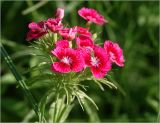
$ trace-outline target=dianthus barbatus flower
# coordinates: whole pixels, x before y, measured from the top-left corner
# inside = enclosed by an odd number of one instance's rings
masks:
[[[28,33],[27,34],[27,38],[25,38],[29,41],[33,39],[37,39],[41,37],[42,36],[47,33],[47,31],[45,25],[45,21],[42,21],[37,23],[33,22],[28,25],[29,30],[30,29]]]
[[[109,59],[109,57],[105,50],[102,48],[98,46],[95,46],[93,51],[87,55],[85,55],[85,62],[87,66],[91,68],[91,71],[94,77],[99,78],[103,78],[107,72],[111,69],[111,63]]]
[[[50,31],[51,30],[53,32],[57,32],[61,29],[62,29],[61,19],[59,18],[50,18],[46,21],[46,25]]]
[[[86,8],[85,7],[81,8],[79,11],[78,9],[78,14],[83,18],[89,22],[93,22],[100,25],[103,25],[106,21],[103,16],[99,14],[96,10],[90,8]]]
[[[83,70],[85,63],[84,65],[84,60],[82,56],[75,50],[70,48],[57,48],[53,50],[52,49],[52,54],[58,58],[58,61],[53,63],[52,66],[52,70],[55,72],[59,72],[64,73],[73,72],[71,71],[75,72],[79,72]]]
[[[74,28],[66,28],[59,30],[59,33],[63,38],[67,40],[71,40],[75,39],[77,32],[77,27],[72,27]]]
[[[111,61],[117,64],[117,65],[122,67],[123,65],[124,67],[124,62],[125,62],[123,54],[123,51],[117,43],[113,43],[112,41],[107,40],[106,42],[105,40],[104,47],[105,51],[106,50],[109,55]]]

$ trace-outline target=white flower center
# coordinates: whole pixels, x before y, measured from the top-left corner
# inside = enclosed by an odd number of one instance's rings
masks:
[[[91,64],[94,66],[98,66],[99,64],[99,59],[96,57],[91,57]]]
[[[61,61],[62,62],[69,65],[72,61],[72,59],[70,57],[66,56],[62,58]]]

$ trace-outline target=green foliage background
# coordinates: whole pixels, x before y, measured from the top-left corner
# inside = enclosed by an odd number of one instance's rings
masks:
[[[123,2],[117,1],[80,1],[76,2],[72,1],[49,1],[41,2],[42,6],[34,11],[36,6],[32,7],[33,5],[37,5],[38,1],[33,2],[29,1],[24,1],[20,2],[16,1],[7,2],[3,1],[1,3],[1,40],[10,56],[11,56],[19,72],[22,74],[30,67],[35,65],[36,59],[28,55],[28,47],[30,44],[25,40],[28,29],[27,24],[33,21],[39,21],[53,16],[57,7],[65,7],[65,16],[63,23],[73,26],[78,25],[84,26],[85,21],[77,15],[77,10],[84,6],[96,9],[98,11],[110,22],[104,26],[92,25],[92,32],[99,32],[98,39],[98,43],[102,43],[107,39],[109,39],[118,42],[123,49],[126,62],[124,68],[119,68],[113,65],[113,69],[110,73],[114,79],[119,85],[119,90],[112,90],[106,87],[104,92],[100,90],[96,84],[88,83],[89,87],[87,93],[89,95],[93,98],[99,107],[98,115],[101,121],[157,121],[159,109],[159,95],[158,97],[159,89],[159,49],[158,51],[159,45],[159,1],[149,2],[133,2],[127,1]],[[26,121],[29,119],[34,122],[34,113],[23,94],[11,72],[9,70],[2,57],[1,70],[1,121]],[[82,111],[78,102],[71,112],[67,121],[94,121],[93,117],[93,113],[89,113],[89,115]],[[34,93],[34,97],[41,96],[43,90]],[[26,78],[33,75],[29,74],[22,76]],[[31,7],[34,9],[29,9]]]

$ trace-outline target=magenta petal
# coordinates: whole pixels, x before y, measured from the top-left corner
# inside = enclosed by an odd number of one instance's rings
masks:
[[[80,36],[76,38],[76,42],[78,47],[89,48],[93,48],[94,44],[93,40],[91,38],[84,36]]]
[[[70,66],[62,62],[54,62],[52,65],[53,69],[51,70],[55,70],[62,73],[67,73],[71,71]]]
[[[69,48],[69,41],[67,40],[58,40],[56,43],[56,49],[57,47],[62,48]]]
[[[105,76],[106,72],[102,71],[98,68],[94,67],[91,67],[91,71],[94,77],[99,78],[103,78]]]
[[[82,71],[84,67],[84,63],[78,62],[80,63],[73,64],[72,69],[72,71],[77,72],[78,72]]]
[[[33,39],[37,39],[44,35],[45,34],[47,33],[45,32],[34,32],[31,30],[27,33],[27,37],[26,40],[29,41]]]
[[[66,49],[57,47],[58,48],[56,48],[50,52],[58,58],[58,59],[62,59],[65,55],[66,53]]]
[[[37,23],[33,22],[31,23],[27,26],[31,29],[35,30],[39,29],[39,27]]]
[[[56,32],[60,30],[61,29],[62,29],[61,19],[60,18],[52,19],[54,18],[49,18],[46,22],[46,24],[47,28],[53,32]]]
[[[72,58],[73,60],[72,65],[72,69],[74,72],[78,72],[82,71],[85,65],[83,56],[81,54],[77,54],[80,52],[78,50],[75,57],[74,55],[74,58]]]
[[[59,33],[63,38],[67,40],[71,40],[75,39],[77,32],[77,27],[72,27],[74,28],[66,28],[59,30]]]
[[[90,37],[90,39],[92,35],[89,31],[89,29],[78,26],[77,25],[77,30],[78,34],[82,35],[83,36]]]

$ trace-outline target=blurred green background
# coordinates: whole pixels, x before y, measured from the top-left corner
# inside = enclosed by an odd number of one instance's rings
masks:
[[[109,39],[118,42],[123,49],[126,62],[124,68],[120,68],[113,66],[114,69],[110,73],[114,79],[120,86],[118,90],[112,90],[105,86],[105,91],[100,90],[96,84],[88,83],[90,87],[87,92],[95,101],[99,107],[98,114],[100,121],[123,121],[157,121],[159,109],[159,47],[159,2],[138,2],[102,1],[80,1],[76,2],[72,1],[44,1],[39,3],[38,1],[30,2],[32,1],[24,1],[20,2],[16,1],[9,2],[1,1],[1,41],[12,58],[19,72],[22,73],[26,71],[30,67],[34,65],[35,59],[27,54],[29,43],[25,40],[28,29],[28,23],[35,21],[39,21],[53,16],[57,7],[61,7],[65,8],[65,16],[62,23],[73,26],[78,25],[84,26],[85,21],[77,15],[77,10],[84,6],[86,7],[93,8],[100,12],[109,22],[109,23],[103,26],[93,25],[91,26],[92,32],[100,32],[98,36],[98,43],[102,43],[107,39]],[[2,57],[1,70],[1,121],[7,122],[14,121],[27,121],[31,118],[34,122],[33,117],[34,112],[31,110],[31,106],[29,105],[20,88],[17,87],[17,83]],[[67,121],[93,121],[91,118],[92,113],[88,116],[86,112],[83,112],[78,102],[71,112]],[[40,96],[41,92],[34,94]]]

